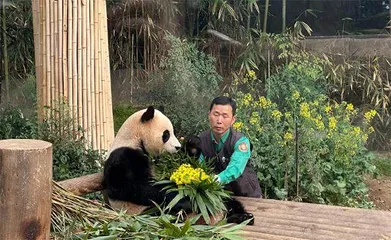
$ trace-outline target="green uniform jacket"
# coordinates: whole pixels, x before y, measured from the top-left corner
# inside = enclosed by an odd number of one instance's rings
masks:
[[[221,183],[227,185],[228,189],[234,192],[234,195],[253,197],[261,197],[261,191],[257,177],[255,172],[249,163],[250,155],[251,157],[250,143],[247,137],[242,134],[231,129],[229,129],[221,138],[220,142],[216,141],[211,131],[206,131],[200,135],[201,143],[201,149],[202,153],[200,157],[200,161],[216,158],[215,165],[215,170],[219,178]]]

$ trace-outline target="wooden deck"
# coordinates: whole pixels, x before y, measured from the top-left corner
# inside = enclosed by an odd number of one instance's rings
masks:
[[[249,240],[256,239],[324,239],[384,239],[391,240],[391,211],[385,211],[340,207],[315,204],[281,201],[264,199],[238,198],[245,206],[248,211],[254,214],[255,218],[255,225],[243,227],[242,236]]]

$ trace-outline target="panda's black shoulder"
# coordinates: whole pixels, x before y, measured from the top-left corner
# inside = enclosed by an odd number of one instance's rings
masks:
[[[112,151],[109,156],[105,162],[104,167],[104,176],[110,175],[114,176],[127,175],[130,173],[134,173],[133,176],[146,176],[150,174],[150,160],[148,156],[141,150],[128,147],[121,147]]]

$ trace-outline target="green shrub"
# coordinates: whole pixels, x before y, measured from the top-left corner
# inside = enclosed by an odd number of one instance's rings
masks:
[[[210,102],[215,97],[218,92],[218,84],[222,79],[216,71],[214,66],[215,60],[211,57],[202,52],[197,50],[195,44],[183,41],[173,36],[169,35],[165,39],[172,45],[167,54],[162,60],[160,66],[160,70],[153,74],[152,80],[149,85],[150,92],[150,96],[148,104],[153,104],[156,106],[163,105],[165,114],[169,117],[173,124],[177,135],[183,135],[191,133],[195,134],[207,128],[207,114]]]
[[[141,109],[135,107],[131,105],[121,104],[119,104],[113,108],[114,129],[115,133],[117,133],[119,129],[129,116],[130,116],[137,111]]]
[[[52,108],[45,109],[50,113],[43,123],[39,123],[35,117],[31,118],[25,118],[20,110],[11,106],[0,109],[0,139],[10,139],[14,138],[29,139],[39,139],[53,143],[53,179],[59,181],[101,171],[101,163],[103,159],[103,154],[97,151],[86,145],[86,141],[83,136],[83,131],[79,128],[75,130],[71,127],[73,122],[70,114],[64,104],[59,104]],[[55,114],[60,112],[64,114]]]

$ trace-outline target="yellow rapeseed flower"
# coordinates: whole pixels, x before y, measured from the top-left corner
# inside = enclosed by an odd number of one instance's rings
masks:
[[[243,99],[243,103],[245,106],[249,106],[252,100],[252,97],[250,93],[249,93],[245,94],[245,95]]]
[[[247,72],[247,76],[251,79],[256,79],[256,75],[254,71],[252,70],[251,70]]]
[[[285,141],[289,141],[293,139],[293,134],[289,132],[286,132],[284,135],[284,139]]]
[[[364,114],[365,119],[369,122],[377,113],[376,110],[372,110],[367,112]]]
[[[351,111],[355,110],[354,109],[354,108],[353,104],[349,103],[348,105],[347,103],[346,110]]]
[[[325,113],[330,113],[332,109],[332,107],[328,105],[328,106],[325,107]]]
[[[170,180],[174,182],[178,185],[194,183],[200,182],[206,180],[211,180],[210,176],[205,173],[203,169],[199,168],[194,168],[189,165],[191,164],[183,164],[171,175]]]
[[[294,91],[292,96],[294,97],[292,98],[296,100],[300,98],[300,93],[296,90]]]
[[[268,100],[263,96],[262,95],[259,99],[259,103],[262,109],[263,108],[267,108],[268,106]]]
[[[330,117],[329,120],[329,128],[332,129],[336,129],[337,123],[337,119],[336,121],[335,117]]]
[[[273,118],[277,120],[280,120],[282,116],[282,113],[278,110],[273,110],[271,115],[272,115]]]
[[[311,115],[310,112],[309,104],[305,102],[303,103],[301,103],[300,106],[300,115],[306,118],[310,118]]]
[[[361,132],[361,131],[360,127],[354,127],[353,130],[354,135],[356,135],[356,136],[360,134]]]
[[[233,125],[233,128],[238,131],[240,131],[242,129],[243,125],[243,123],[238,121],[239,122],[235,122]]]

